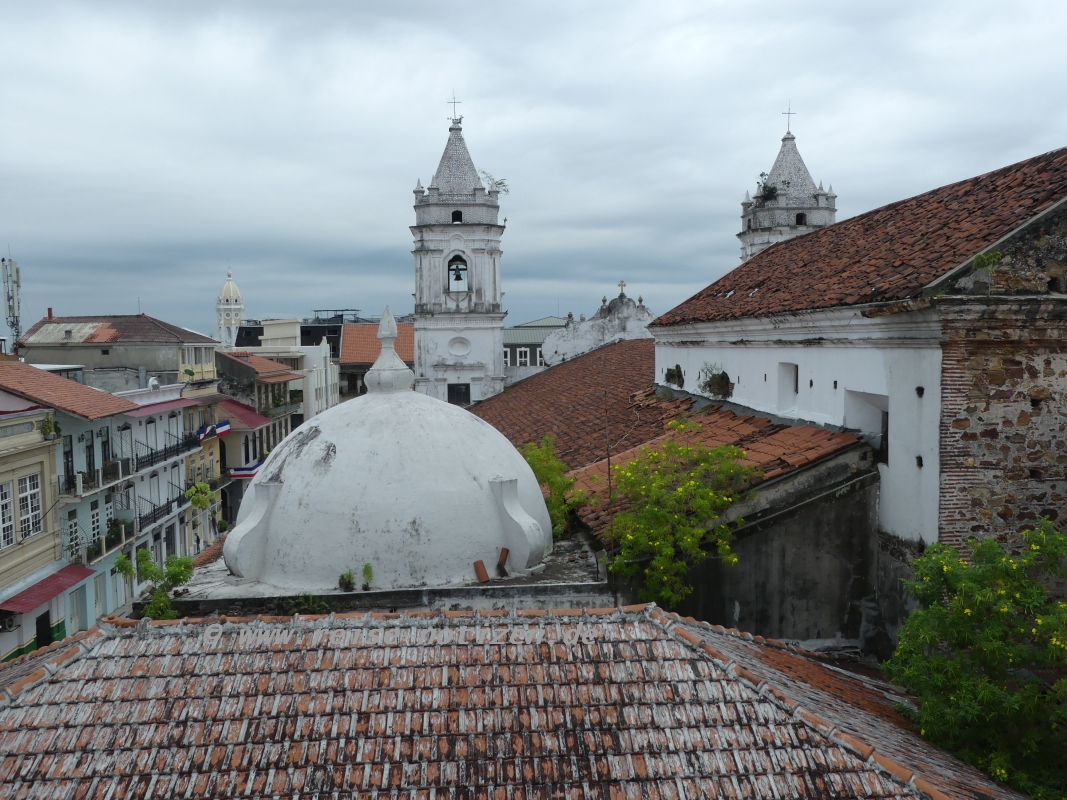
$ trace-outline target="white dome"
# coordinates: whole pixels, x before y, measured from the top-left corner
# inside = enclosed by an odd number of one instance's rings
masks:
[[[227,279],[219,293],[217,299],[219,302],[230,301],[237,303],[241,303],[241,296],[238,288],[232,279],[232,272],[228,272]]]
[[[237,524],[223,548],[226,564],[238,577],[290,590],[321,591],[336,588],[341,574],[351,569],[358,585],[363,564],[372,564],[374,589],[453,585],[477,581],[474,562],[481,561],[493,575],[503,547],[508,549],[507,566],[509,573],[534,568],[552,548],[551,524],[541,491],[528,464],[506,438],[492,426],[461,408],[410,390],[414,376],[392,351],[396,325],[388,311],[379,332],[384,350],[367,376],[368,394],[336,406],[302,425],[275,448],[247,489]]]

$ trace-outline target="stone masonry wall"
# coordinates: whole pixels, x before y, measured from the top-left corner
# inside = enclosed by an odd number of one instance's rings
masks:
[[[942,300],[940,304],[943,329],[940,508],[940,540],[959,548],[968,537],[994,537],[1010,543],[1021,530],[1034,527],[1041,515],[1064,523],[1067,487],[1067,299],[1045,296]]]
[[[998,263],[981,269],[971,268],[952,278],[938,300],[943,330],[940,505],[940,541],[959,547],[967,538],[992,536],[1009,543],[1020,531],[1034,526],[1042,515],[1067,525],[1067,415],[1067,303],[1064,268],[1067,258],[1067,208],[1060,207],[1041,216],[992,248],[1002,254]]]

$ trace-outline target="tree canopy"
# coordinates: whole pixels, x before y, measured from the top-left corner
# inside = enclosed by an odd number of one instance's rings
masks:
[[[1067,538],[1044,519],[1037,529],[1022,533],[1022,551],[1014,556],[995,540],[971,541],[969,561],[953,548],[935,543],[914,564],[915,580],[906,583],[907,592],[921,604],[902,627],[898,647],[886,667],[888,675],[915,695],[920,707],[913,715],[921,734],[1002,781],[1041,800],[1067,797],[1067,603],[1061,598],[1067,573]]]

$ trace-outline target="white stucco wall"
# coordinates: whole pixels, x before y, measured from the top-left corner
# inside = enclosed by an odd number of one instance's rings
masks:
[[[503,351],[503,314],[444,314],[432,316],[416,316],[414,326],[416,391],[447,401],[447,385],[451,383],[469,383],[472,403],[494,395],[503,390],[504,382]]]
[[[881,411],[889,411],[888,464],[881,464],[880,523],[887,532],[912,540],[938,541],[940,373],[941,369],[940,327],[934,312],[927,311],[868,318],[853,310],[819,312],[774,320],[745,320],[651,329],[656,340],[656,382],[665,386],[666,369],[681,365],[685,390],[698,394],[699,374],[706,364],[717,365],[728,374],[734,385],[730,401],[768,414],[862,431],[876,444],[881,436]],[[792,364],[798,372],[797,391],[793,392]]]

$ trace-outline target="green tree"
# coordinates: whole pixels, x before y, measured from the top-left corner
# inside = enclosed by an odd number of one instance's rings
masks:
[[[547,504],[552,524],[554,535],[560,536],[571,513],[584,504],[586,499],[584,493],[580,490],[572,492],[574,480],[566,477],[567,465],[556,457],[554,450],[554,438],[550,435],[546,435],[539,444],[529,443],[520,448],[521,453],[531,468],[539,484],[548,490]]]
[[[195,508],[200,509],[206,509],[210,508],[215,499],[214,494],[209,484],[205,482],[198,482],[189,487],[184,493],[184,497],[189,500],[191,505]]]
[[[115,568],[124,578],[131,580],[138,575],[141,579],[153,583],[148,591],[149,601],[144,610],[144,616],[156,619],[174,619],[177,615],[170,601],[169,592],[177,586],[186,583],[191,579],[193,572],[192,559],[173,555],[167,556],[163,568],[156,564],[147,548],[140,548],[136,551],[137,567],[124,555],[120,554],[115,560]]]
[[[1067,606],[1049,588],[1067,577],[1067,538],[1046,519],[1035,530],[1022,533],[1023,549],[1018,556],[1010,554],[994,540],[969,540],[970,560],[964,560],[955,549],[935,543],[914,564],[915,580],[906,583],[906,589],[921,605],[901,628],[899,646],[885,666],[888,674],[916,696],[920,708],[913,715],[921,734],[1004,782],[1039,799],[1067,797],[1067,683],[1063,667],[1067,662]]]
[[[737,557],[730,548],[731,525],[722,519],[724,512],[738,500],[754,474],[754,469],[741,463],[745,453],[735,447],[709,448],[699,443],[687,443],[684,436],[666,440],[661,449],[644,448],[637,460],[612,468],[618,497],[629,501],[629,509],[617,514],[607,528],[606,534],[619,548],[611,571],[627,577],[639,576],[642,582],[641,597],[670,607],[676,605],[693,590],[685,579],[690,568],[707,557],[709,549],[714,549],[725,564],[737,564]],[[701,430],[696,423],[675,420],[668,425],[678,434]]]

